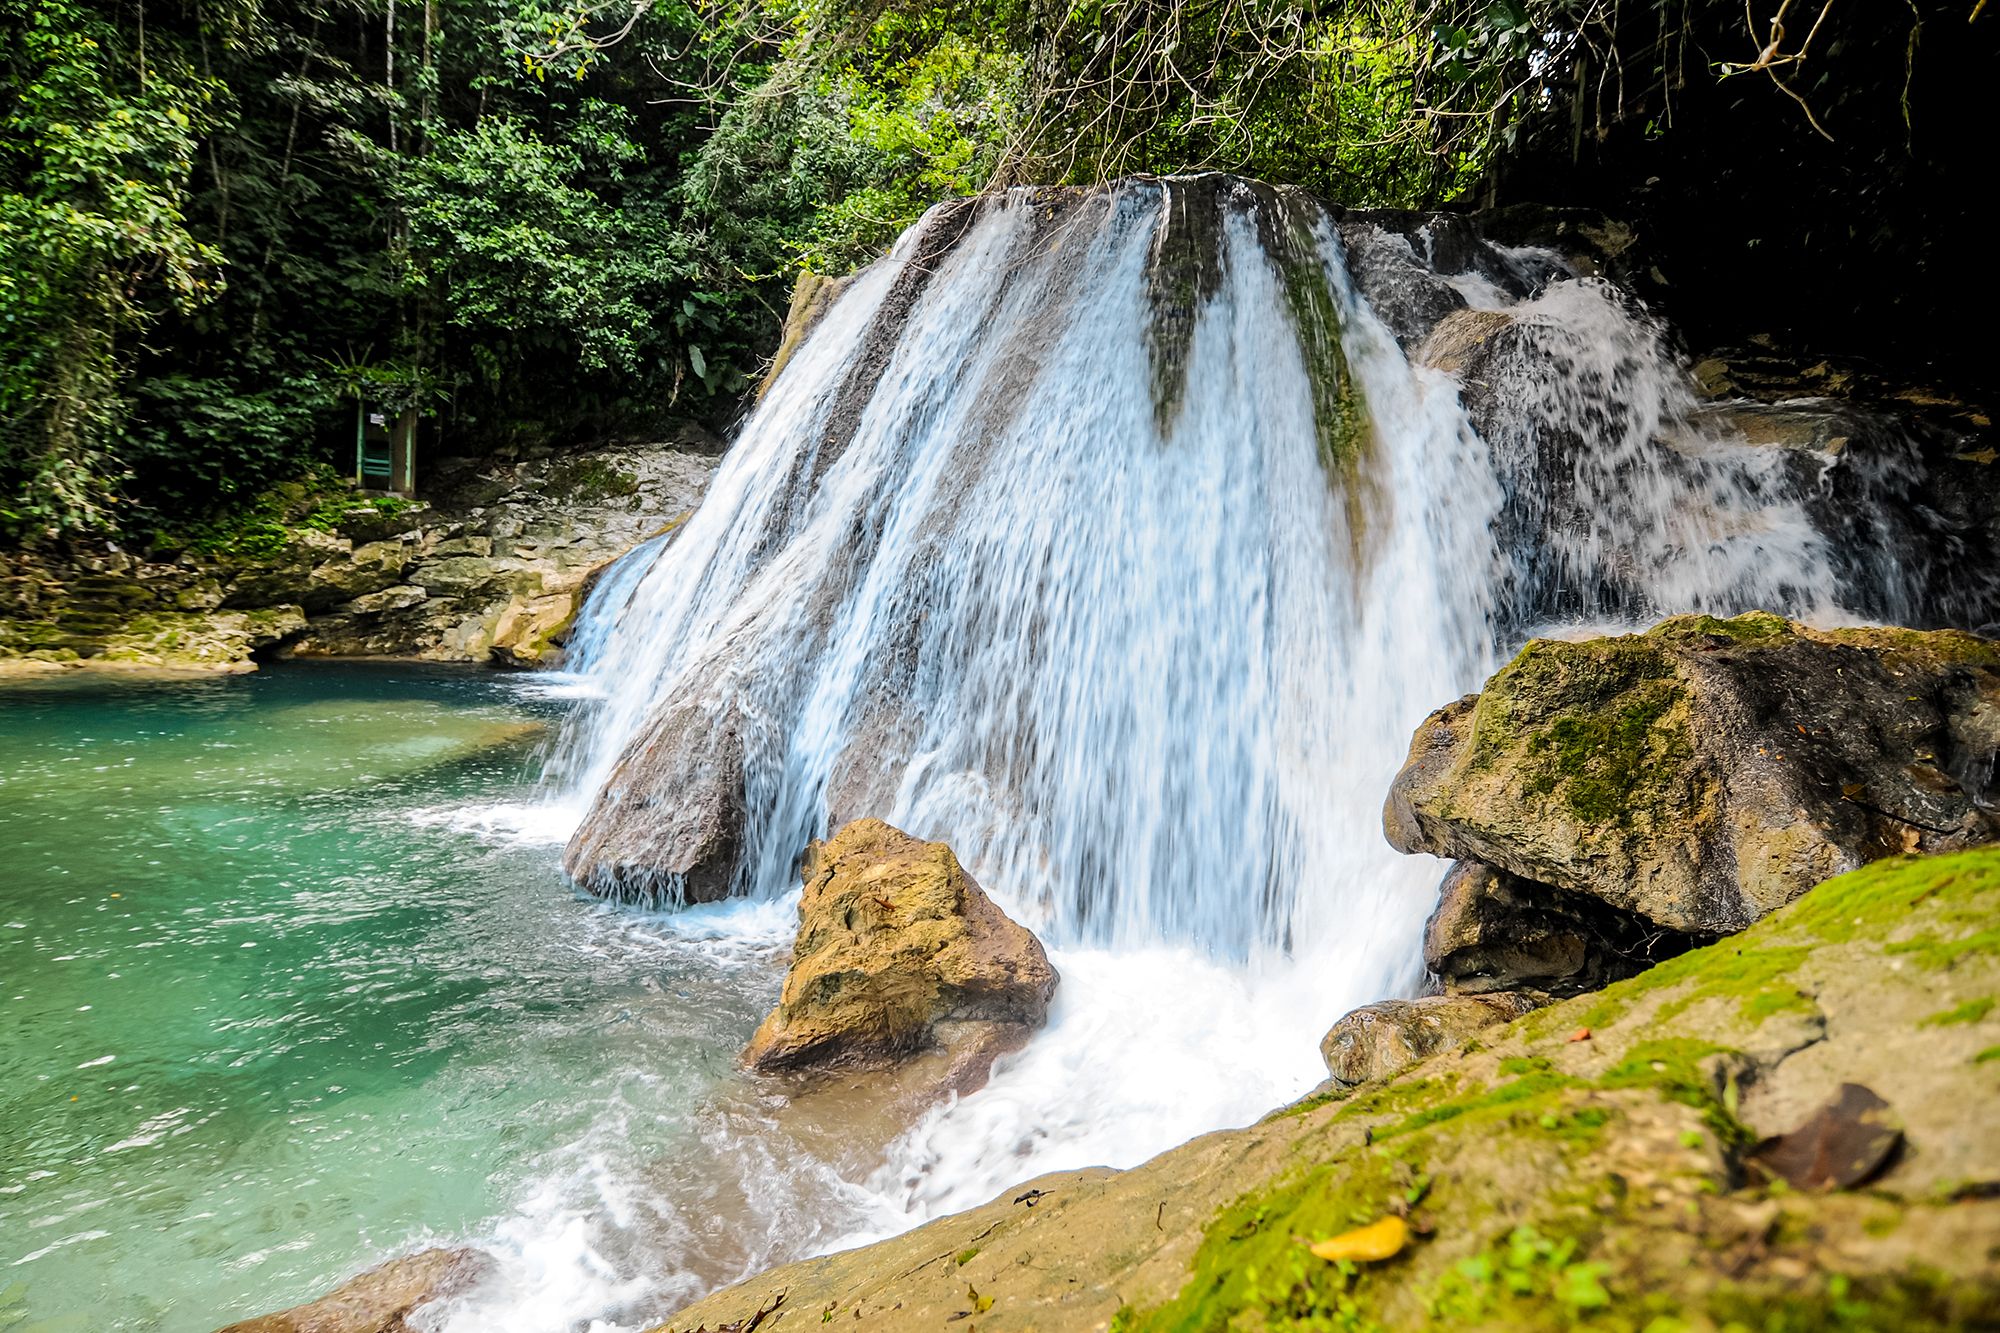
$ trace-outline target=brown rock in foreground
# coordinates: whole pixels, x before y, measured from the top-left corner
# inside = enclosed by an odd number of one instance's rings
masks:
[[[393,1260],[356,1277],[315,1302],[230,1325],[219,1333],[419,1333],[407,1317],[434,1301],[448,1297],[484,1276],[492,1261],[477,1250],[437,1248]]]
[[[917,840],[875,819],[852,822],[808,853],[798,933],[782,997],[743,1053],[746,1064],[761,1071],[887,1063],[939,1044],[973,1040],[993,1051],[995,1039],[1022,1035],[1043,1022],[1059,977],[1035,937],[995,907],[945,844]]]

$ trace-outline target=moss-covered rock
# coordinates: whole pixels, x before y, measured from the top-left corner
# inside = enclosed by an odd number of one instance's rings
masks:
[[[1973,1329],[2000,1307],[2000,1143],[1980,1113],[2000,1088],[2000,1021],[1974,1003],[2000,987],[2000,847],[1932,859],[1896,858],[1829,882],[1753,928],[1593,994],[1534,1012],[1383,1082],[1313,1100],[1250,1128],[1207,1135],[1131,1171],[1071,1171],[1022,1184],[984,1206],[875,1245],[786,1266],[702,1300],[660,1327],[678,1333],[750,1319],[776,1299],[794,1317],[879,1329],[934,1329],[959,1319],[988,1333],[1014,1329],[1655,1330]],[[1867,1084],[1889,1102],[1907,1137],[1903,1153],[1863,1191],[1812,1193],[1746,1184],[1744,1153],[1760,1136],[1795,1127],[1845,1081]],[[1406,1217],[1410,1240],[1393,1258],[1367,1265],[1314,1258],[1309,1244],[1393,1214]]]
[[[994,1035],[1016,1041],[1043,1022],[1059,977],[1035,937],[993,904],[944,843],[920,841],[872,818],[854,822],[808,852],[797,938],[780,1002],[760,1026],[743,1055],[748,1066],[764,1071],[889,1063],[947,1041],[974,1043],[997,1054]]]
[[[1593,897],[1670,930],[1710,934],[1739,929],[1831,875],[1896,852],[1945,850],[1989,841],[2000,831],[1992,812],[2000,747],[2000,644],[1967,633],[1866,628],[1816,631],[1772,615],[1753,613],[1727,620],[1694,615],[1668,620],[1645,634],[1576,642],[1534,640],[1484,690],[1435,713],[1420,728],[1387,802],[1384,830],[1397,848],[1481,862],[1530,880]]]
[[[86,662],[99,667],[132,670],[239,672],[253,669],[252,655],[277,644],[305,628],[306,616],[298,606],[278,606],[249,611],[212,610],[208,611],[142,610],[102,625],[65,621],[0,621],[0,659],[59,666]]]

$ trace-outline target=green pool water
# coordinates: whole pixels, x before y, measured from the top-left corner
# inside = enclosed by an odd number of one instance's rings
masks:
[[[708,1240],[693,1217],[742,1205],[715,1199],[717,1143],[758,1107],[715,1102],[737,1047],[772,996],[776,933],[732,929],[721,942],[576,897],[561,879],[555,842],[484,834],[481,811],[531,800],[539,749],[560,708],[508,676],[394,666],[296,666],[201,682],[62,680],[0,689],[0,1330],[203,1330],[309,1297],[373,1259],[432,1240],[481,1239],[512,1250],[551,1302],[644,1313],[759,1258],[753,1243]],[[569,1324],[535,1312],[532,1292],[518,1296],[519,1327]]]

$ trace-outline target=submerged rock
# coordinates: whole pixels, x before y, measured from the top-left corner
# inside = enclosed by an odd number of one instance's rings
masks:
[[[1386,1078],[1441,1052],[1463,1047],[1472,1034],[1518,1017],[1548,1002],[1546,996],[1519,991],[1470,995],[1435,995],[1406,1000],[1387,1000],[1364,1006],[1342,1017],[1323,1038],[1320,1050],[1334,1084],[1347,1087]]]
[[[704,1298],[659,1326],[676,1333],[771,1324],[772,1312],[846,1328],[931,1330],[976,1324],[978,1330],[1347,1327],[1406,1330],[1565,1329],[1634,1317],[1662,1328],[1834,1327],[1858,1308],[1879,1328],[1977,1328],[1999,1307],[2000,1143],[1988,1119],[2000,1014],[1986,1001],[2000,986],[2000,847],[1933,859],[1899,858],[1826,883],[1744,934],[1687,954],[1613,986],[1482,1030],[1479,1049],[1449,1051],[1378,1084],[1317,1097],[1247,1128],[1205,1135],[1125,1172],[1093,1168],[1024,1180],[984,1205],[875,1244],[786,1265]],[[1778,1192],[1744,1185],[1747,1161],[1758,1141],[1805,1126],[1851,1082],[1880,1091],[1903,1143],[1859,1189]],[[1404,1217],[1412,1240],[1388,1263],[1344,1267],[1313,1257],[1308,1246],[1386,1216]]]
[[[1761,612],[1726,620],[1685,615],[1642,634],[1577,642],[1533,641],[1482,691],[1436,712],[1420,727],[1385,808],[1385,832],[1398,849],[1472,860],[1586,896],[1671,930],[1712,935],[1742,928],[1831,875],[1896,852],[1948,850],[1992,840],[2000,830],[1993,806],[2000,753],[2000,644],[1960,632],[1868,628],[1816,631]]]
[[[413,1323],[409,1317],[431,1303],[446,1298],[479,1280],[491,1267],[491,1258],[477,1250],[436,1248],[396,1259],[363,1273],[315,1302],[227,1326],[219,1333],[415,1333],[428,1323]]]
[[[972,1042],[993,1054],[1042,1024],[1059,978],[1036,938],[993,904],[944,843],[923,842],[872,818],[850,824],[808,852],[798,934],[781,999],[743,1052],[746,1064],[760,1071],[889,1063],[928,1048]]]

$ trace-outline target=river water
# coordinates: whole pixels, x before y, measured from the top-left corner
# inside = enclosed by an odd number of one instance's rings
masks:
[[[702,1105],[775,992],[783,910],[733,919],[724,940],[698,920],[665,921],[582,901],[564,885],[551,841],[488,836],[482,821],[530,792],[543,736],[559,707],[513,677],[395,667],[310,665],[200,682],[70,680],[9,687],[0,706],[0,1204],[0,1328],[196,1332],[308,1297],[371,1260],[437,1238],[489,1237],[523,1227],[563,1280],[538,1284],[553,1307],[614,1309],[656,1287],[659,1276],[624,1287],[564,1241],[573,1214],[604,1214],[662,1156],[699,1175],[700,1151],[676,1153],[676,1136],[714,1132],[757,1106]]]

